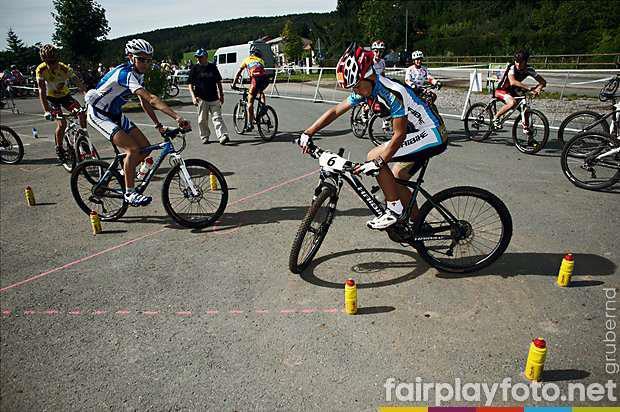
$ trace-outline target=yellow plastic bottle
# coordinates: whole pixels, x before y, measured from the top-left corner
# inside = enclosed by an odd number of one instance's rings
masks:
[[[93,232],[93,236],[102,232],[102,228],[100,219],[96,211],[91,211],[90,215],[90,219]]]
[[[345,283],[345,313],[352,315],[357,313],[357,290],[355,282],[353,279],[348,279]]]
[[[565,287],[569,285],[573,273],[574,267],[574,257],[572,253],[567,253],[564,257],[562,261],[557,280],[557,284],[562,287]]]
[[[546,343],[544,339],[539,337],[533,340],[530,346],[524,374],[527,379],[534,381],[540,381],[542,376],[547,349],[546,348]]]
[[[31,187],[29,186],[27,186],[25,190],[25,197],[28,205],[30,206],[34,206],[36,203],[33,191]]]
[[[217,180],[216,176],[212,173],[210,175],[210,188],[213,192],[214,191],[218,189]]]

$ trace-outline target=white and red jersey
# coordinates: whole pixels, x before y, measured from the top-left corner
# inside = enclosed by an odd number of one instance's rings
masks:
[[[427,83],[434,84],[436,81],[430,74],[428,70],[425,66],[416,67],[415,65],[412,65],[406,69],[405,77],[405,81],[409,86],[422,87]]]

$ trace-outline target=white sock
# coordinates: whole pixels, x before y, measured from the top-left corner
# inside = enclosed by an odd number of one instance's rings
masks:
[[[130,194],[131,193],[135,190],[134,187],[126,187],[126,194]]]
[[[387,206],[389,210],[390,210],[399,216],[401,215],[403,210],[403,206],[400,200],[399,199],[395,201],[387,201]]]

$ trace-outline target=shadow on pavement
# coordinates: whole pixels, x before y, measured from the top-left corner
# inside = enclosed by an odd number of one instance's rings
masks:
[[[588,372],[583,370],[573,369],[563,369],[559,370],[544,370],[542,374],[542,381],[547,382],[568,381],[581,380],[587,378],[591,374]]]
[[[403,256],[402,261],[398,262],[375,261],[359,263],[351,268],[351,272],[361,273],[376,272],[391,268],[412,268],[410,272],[397,278],[381,281],[357,284],[358,289],[383,287],[397,284],[414,279],[426,272],[430,268],[427,264],[419,259],[417,253],[408,250],[381,248],[366,248],[339,252],[315,258],[312,264],[299,276],[304,280],[317,286],[339,289],[344,289],[344,283],[337,283],[321,279],[314,274],[315,268],[327,261],[340,258],[344,256],[367,253],[398,254]]]
[[[443,273],[437,274],[437,277],[448,279],[455,278],[471,277],[492,275],[496,276],[509,277],[523,275],[531,275],[557,277],[561,262],[563,258],[563,254],[559,253],[542,253],[527,252],[523,253],[506,253],[493,264],[489,267],[485,268],[478,272],[465,274]],[[574,253],[575,259],[575,265],[573,276],[599,276],[614,275],[618,265],[606,258],[595,254],[584,254]],[[573,287],[593,286],[603,284],[601,281],[586,281],[576,280],[572,282]]]
[[[52,164],[58,164],[58,159],[56,158],[44,158],[42,159],[23,159],[17,164],[22,165],[39,165],[43,164],[47,165]]]
[[[246,226],[270,224],[288,220],[293,221],[301,221],[308,209],[308,206],[291,206],[289,207],[275,207],[268,209],[245,210],[234,213],[229,212],[225,212],[215,225],[209,231],[217,232]],[[352,208],[354,209],[338,210],[338,216],[367,216],[369,213],[367,208]]]
[[[375,306],[373,307],[362,307],[358,308],[356,315],[369,315],[374,314],[387,313],[391,312],[395,310],[395,307],[391,306]]]

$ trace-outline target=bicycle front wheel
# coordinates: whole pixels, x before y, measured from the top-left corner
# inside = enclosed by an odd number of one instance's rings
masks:
[[[22,142],[20,138],[14,130],[6,126],[0,126],[0,162],[8,164],[14,164],[19,163],[22,159],[24,154],[24,150]]]
[[[176,84],[172,84],[168,86],[167,94],[171,97],[176,97],[179,93],[179,88]]]
[[[235,130],[238,134],[243,134],[247,126],[247,114],[246,105],[241,103],[237,103],[234,108],[233,113],[233,122]]]
[[[602,115],[596,112],[589,110],[581,110],[573,113],[566,117],[559,127],[557,135],[558,141],[562,147],[575,136],[583,132],[590,126],[593,127],[587,131],[605,133],[609,133],[609,125],[605,120],[594,126],[592,126],[593,124],[602,118]]]
[[[86,135],[81,134],[76,141],[76,150],[77,162],[80,163],[86,160],[96,160],[101,159],[95,147],[89,140]]]
[[[429,238],[417,241],[414,245],[422,258],[432,266],[441,271],[455,273],[466,273],[479,270],[491,264],[505,252],[512,235],[512,219],[506,206],[498,197],[483,189],[472,187],[453,187],[435,194],[423,205],[416,220],[415,233],[422,233],[421,237]],[[450,221],[445,216],[451,216]]]
[[[70,143],[69,138],[65,135],[63,139],[64,143],[63,145],[64,151],[63,159],[62,160],[62,164],[65,170],[70,173],[73,171],[76,165],[76,151],[74,147]]]
[[[274,109],[270,106],[264,105],[259,113],[259,115],[257,118],[257,126],[259,134],[264,141],[269,141],[273,139],[277,132],[278,126],[278,120],[277,115]]]
[[[366,132],[367,123],[364,119],[363,105],[353,107],[351,113],[350,120],[352,132],[355,137],[359,138],[363,138]]]
[[[480,142],[488,138],[492,131],[492,113],[485,103],[476,103],[471,106],[466,113],[464,123],[465,132],[469,139]]]
[[[172,219],[182,226],[193,228],[204,228],[214,223],[224,212],[228,199],[228,190],[226,181],[222,173],[213,164],[201,159],[189,159],[184,162],[188,177],[197,192],[194,193],[181,167],[183,163],[177,163],[168,173],[164,181],[162,189],[162,201],[166,211]]]
[[[103,221],[112,221],[118,219],[124,215],[129,205],[124,200],[125,184],[123,178],[117,170],[108,170],[109,164],[100,160],[86,160],[75,167],[70,179],[70,185],[72,194],[77,204],[84,213],[88,214],[92,211],[96,211]]]
[[[333,191],[325,187],[313,201],[302,222],[294,239],[289,258],[289,268],[292,273],[299,274],[307,268],[318,251],[329,229],[335,213],[337,198]]]
[[[512,131],[513,142],[519,151],[528,154],[535,154],[544,148],[549,136],[549,125],[546,116],[541,112],[537,110],[528,110],[527,121],[523,120],[523,116],[519,115],[513,124]]]
[[[375,114],[370,118],[368,125],[368,131],[369,137],[372,142],[376,147],[392,139],[393,134],[392,123],[390,118],[383,118]]]
[[[614,140],[608,136],[597,133],[586,133],[576,136],[567,143],[562,152],[561,157],[561,166],[565,175],[575,186],[586,189],[597,190],[603,189],[613,185],[615,182],[620,181],[620,152],[597,159],[598,156],[618,147],[614,142]]]

